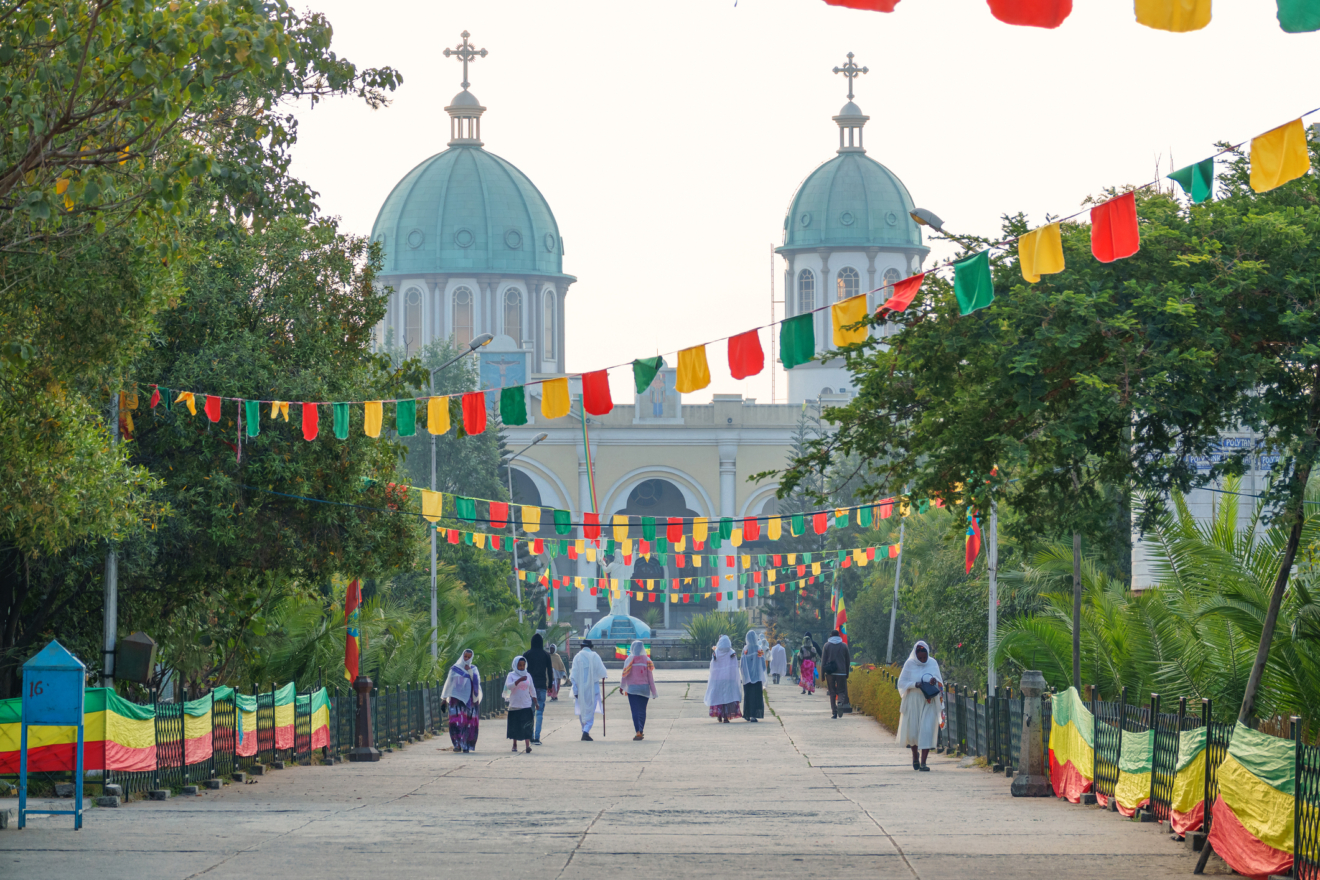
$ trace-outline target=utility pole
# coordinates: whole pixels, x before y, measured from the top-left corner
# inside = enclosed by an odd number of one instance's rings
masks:
[[[989,576],[988,605],[988,624],[987,693],[993,692],[997,685],[997,676],[994,662],[994,658],[997,636],[997,576],[998,556],[997,533],[997,502],[992,500],[989,515],[987,533],[987,546],[986,550]]]
[[[107,549],[104,574],[104,635],[103,658],[103,687],[114,688],[115,657],[117,641],[117,596],[118,568],[117,551],[113,543]],[[112,390],[110,409],[110,430],[112,447],[118,444],[120,439],[119,426],[120,409],[118,392]]]
[[[900,517],[899,551],[896,561],[896,568],[888,638],[887,663],[892,663],[896,620],[899,601],[899,591],[905,524],[906,517],[902,516],[901,500],[900,503]]]
[[[430,616],[431,638],[431,654],[433,661],[438,661],[438,609],[437,586],[437,527],[435,523],[430,523]],[[436,435],[432,433],[430,439],[430,491],[435,492],[437,480],[437,456]],[[431,392],[434,393],[433,381],[434,373],[431,377],[432,383]]]

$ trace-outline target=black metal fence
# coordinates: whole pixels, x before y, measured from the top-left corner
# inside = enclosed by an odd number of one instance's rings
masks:
[[[1292,735],[1296,744],[1294,824],[1295,830],[1294,877],[1298,880],[1320,880],[1320,746],[1314,746],[1299,742],[1295,728]]]

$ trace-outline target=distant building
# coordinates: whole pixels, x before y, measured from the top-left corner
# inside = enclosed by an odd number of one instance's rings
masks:
[[[484,108],[468,88],[466,64],[474,55],[466,35],[456,54],[465,61],[464,87],[445,109],[452,119],[449,148],[423,161],[399,182],[382,205],[371,235],[386,251],[379,282],[395,290],[380,330],[414,352],[436,339],[451,338],[461,344],[486,331],[496,339],[479,353],[482,385],[489,390],[565,373],[565,302],[576,277],[562,272],[565,242],[550,207],[535,185],[511,163],[485,150],[479,131]],[[806,401],[827,406],[852,397],[851,379],[840,362],[804,364],[789,372],[788,404],[764,404],[737,394],[715,394],[709,404],[685,404],[676,390],[674,365],[662,369],[647,390],[615,405],[610,415],[587,418],[592,468],[589,473],[581,409],[553,422],[540,421],[536,386],[529,390],[529,424],[505,429],[515,451],[545,430],[550,437],[514,462],[514,501],[571,510],[575,522],[594,508],[607,523],[613,515],[737,518],[776,512],[774,482],[748,483],[747,475],[783,466]],[[839,152],[810,174],[794,196],[784,222],[785,298],[789,317],[870,290],[872,309],[889,295],[878,288],[918,271],[928,251],[910,214],[914,203],[898,177],[866,154],[861,139],[867,118],[852,100],[852,79],[862,71],[850,61],[841,71],[849,78],[849,100],[838,116]],[[721,551],[719,566],[693,570],[634,556],[631,562],[545,559],[554,576],[665,579],[734,574]],[[654,601],[623,600],[615,609],[640,616],[655,608],[660,635],[677,632],[691,615],[716,608],[714,599],[675,605],[657,590]],[[584,631],[612,610],[607,594],[561,588],[554,599],[556,616]],[[821,312],[816,324],[817,351],[830,349],[830,314]],[[737,599],[718,603],[725,610],[757,603]],[[766,546],[744,545],[739,552],[767,552]],[[736,592],[736,577],[720,582]]]

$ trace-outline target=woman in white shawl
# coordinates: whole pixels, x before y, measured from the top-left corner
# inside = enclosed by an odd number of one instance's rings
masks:
[[[507,720],[506,737],[513,741],[512,751],[515,755],[518,751],[518,740],[524,740],[527,755],[531,753],[531,741],[534,735],[535,717],[534,703],[537,697],[525,656],[516,656],[513,661],[511,671],[506,677],[503,695],[509,706]]]
[[[749,630],[745,637],[745,646],[740,662],[743,686],[743,716],[750,722],[757,722],[764,717],[764,693],[765,667],[764,652],[761,647],[755,631]]]
[[[739,659],[727,635],[721,635],[714,649],[714,653],[710,663],[705,702],[709,709],[709,715],[724,723],[728,723],[731,719],[741,717],[740,702],[742,694]]]
[[[942,709],[943,680],[938,662],[929,656],[929,649],[925,641],[918,641],[903,667],[896,687],[902,697],[897,738],[900,745],[911,747],[914,770],[928,771],[927,758],[930,749],[935,747]],[[924,682],[937,688],[934,696],[927,697],[920,685]]]
[[[463,649],[457,662],[451,667],[441,694],[441,701],[447,705],[451,741],[455,752],[473,752],[478,738],[482,692],[479,672],[473,661],[475,656],[471,649]]]
[[[781,642],[776,642],[769,652],[770,666],[770,672],[773,683],[779,684],[781,675],[787,675],[788,671],[787,662],[787,654],[786,650]]]

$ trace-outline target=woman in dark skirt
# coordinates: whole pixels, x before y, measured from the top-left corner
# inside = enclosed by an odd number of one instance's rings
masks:
[[[760,646],[756,631],[750,629],[745,636],[745,647],[740,662],[743,691],[742,715],[750,722],[755,722],[764,717],[764,685],[765,675],[764,652]]]
[[[510,705],[507,720],[507,738],[513,741],[512,752],[518,753],[518,740],[524,740],[526,753],[531,754],[531,740],[533,736],[535,723],[535,693],[525,657],[519,656],[513,662],[513,668],[506,678],[504,696]]]

